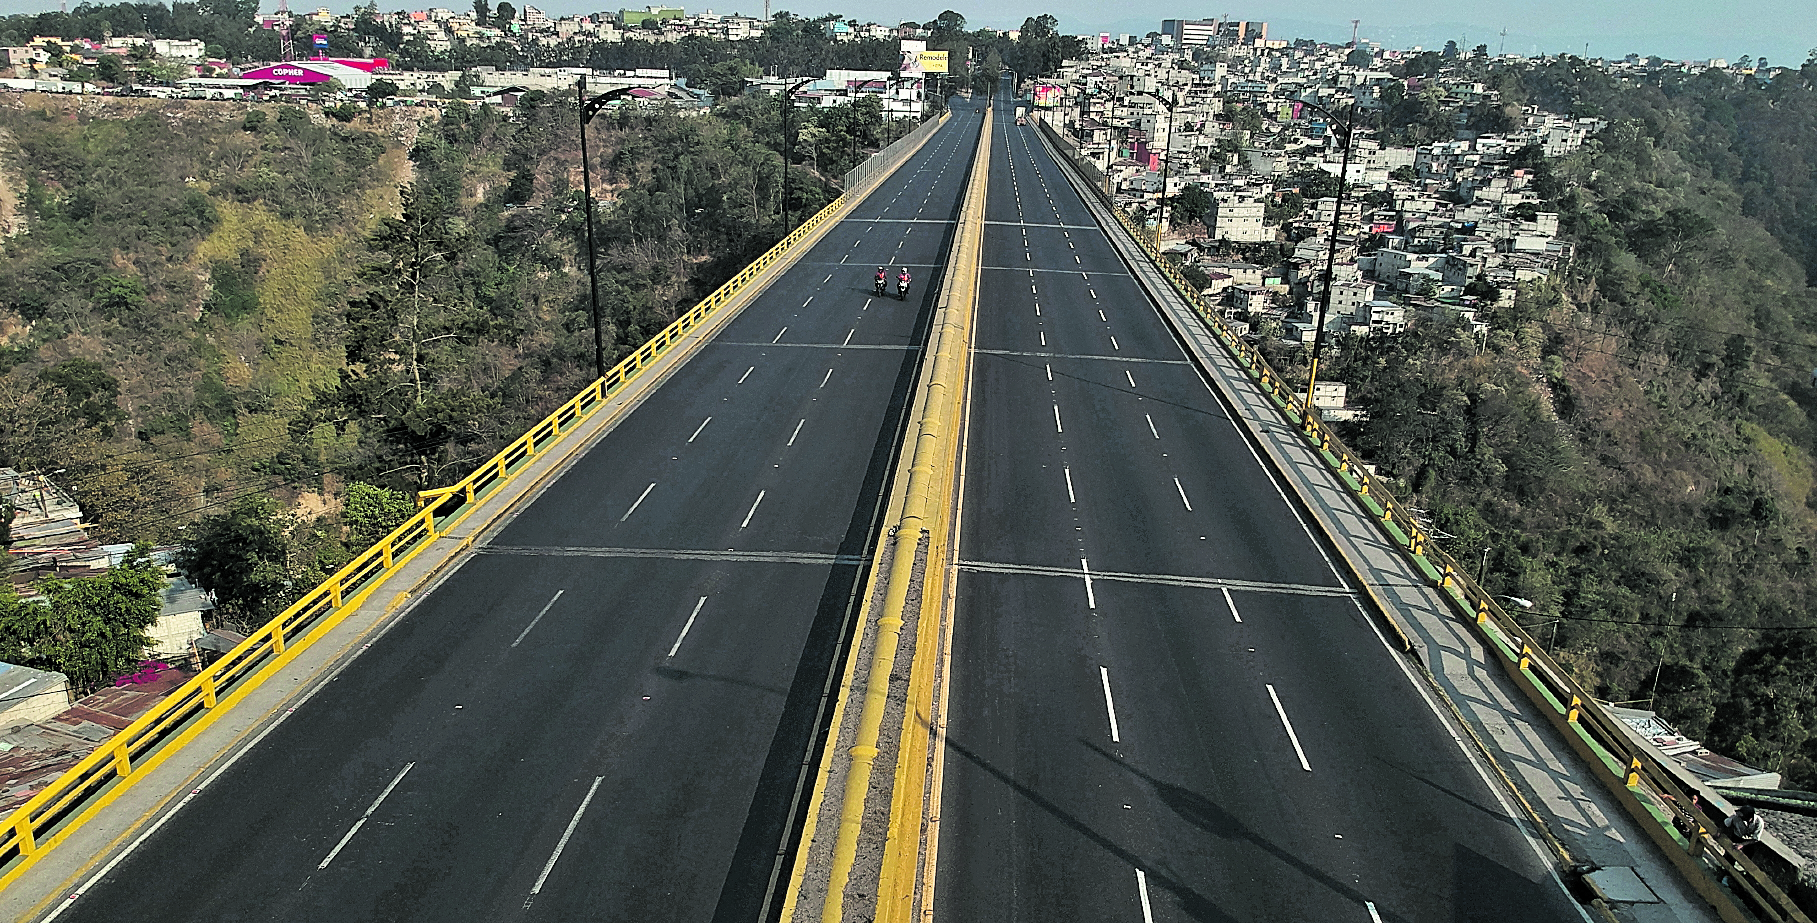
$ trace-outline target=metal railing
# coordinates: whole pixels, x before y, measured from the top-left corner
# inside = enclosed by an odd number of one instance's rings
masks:
[[[843,188],[849,192],[873,177],[893,170],[901,161],[918,149],[927,136],[938,130],[950,116],[950,112],[944,112],[938,117],[924,122],[907,134],[893,142],[846,173],[843,179]]]
[[[596,411],[719,309],[727,305],[764,271],[837,214],[849,199],[842,194],[692,308],[458,483],[418,494],[418,512],[285,610],[48,785],[0,823],[0,889],[11,883],[39,858],[123,792],[124,788],[175,752],[299,653],[330,631],[418,553],[470,515],[482,501],[556,444],[562,436]]]
[[[1090,187],[1288,422],[1294,425],[1383,531],[1411,561],[1449,599],[1508,672],[1689,881],[1728,920],[1740,923],[1749,919],[1736,902],[1770,923],[1811,923],[1789,896],[1724,834],[1719,820],[1704,811],[1705,804],[1646,748],[1637,746],[1612,715],[1550,658],[1530,634],[1466,573],[1465,568],[1433,541],[1431,532],[1414,519],[1411,509],[1396,501],[1386,484],[1367,469],[1256,349],[1235,333],[1161,253],[1152,235],[1117,208],[1103,188]],[[1085,166],[1068,140],[1043,121],[1040,128],[1075,169]],[[1730,891],[1720,887],[1708,872],[1713,869],[1732,883]]]

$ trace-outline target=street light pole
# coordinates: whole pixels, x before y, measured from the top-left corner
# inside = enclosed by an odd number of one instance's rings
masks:
[[[577,81],[577,101],[580,120],[579,129],[583,167],[583,179],[587,251],[596,374],[597,379],[605,378],[604,347],[598,288],[593,198],[591,194],[590,165],[586,127],[606,99],[622,91],[611,91],[593,100],[587,98],[586,77],[583,73]]]
[[[788,206],[789,182],[793,150],[793,141],[790,131],[790,118],[793,108],[793,94],[803,86],[820,78],[806,78],[783,90],[779,102],[783,149],[783,171],[781,189],[782,196],[781,207],[785,232],[790,229],[789,210]]]
[[[1330,305],[1337,241],[1346,189],[1348,169],[1356,119],[1356,107],[1354,103],[1350,107],[1349,120],[1342,125],[1340,173],[1321,292],[1311,359],[1309,380],[1305,403],[1308,420],[1313,412],[1313,396],[1325,335],[1325,325]],[[1339,119],[1332,113],[1316,103],[1298,101],[1303,105],[1323,113],[1336,130]]]

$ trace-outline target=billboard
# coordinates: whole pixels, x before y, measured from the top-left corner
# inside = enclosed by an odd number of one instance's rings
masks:
[[[315,48],[326,49],[328,46],[328,37],[324,34],[313,34],[313,43]]]
[[[1063,95],[1061,86],[1047,84],[1039,84],[1034,87],[1032,92],[1033,102],[1036,107],[1047,108],[1057,107],[1061,104]]]
[[[921,40],[901,39],[900,44],[900,53],[901,57],[900,72],[903,76],[921,77],[924,73],[922,55],[926,53],[926,42]]]
[[[948,73],[948,51],[921,51],[919,55],[919,62],[922,72],[928,74],[943,74]]]

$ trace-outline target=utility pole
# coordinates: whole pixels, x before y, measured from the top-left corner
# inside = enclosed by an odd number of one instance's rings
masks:
[[[1319,104],[1300,100],[1302,104],[1325,115],[1333,130],[1342,127],[1340,172],[1321,291],[1311,358],[1305,411],[1309,418],[1312,413],[1314,389],[1316,385],[1318,369],[1325,337],[1325,327],[1330,304],[1338,233],[1340,228],[1357,113],[1355,102],[1350,106],[1348,119],[1340,126],[1337,116]]]

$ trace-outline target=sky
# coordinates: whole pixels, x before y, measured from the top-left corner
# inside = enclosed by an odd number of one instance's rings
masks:
[[[1451,3],[1416,0],[1256,0],[1212,6],[1160,0],[1033,0],[1025,5],[1006,3],[968,4],[961,0],[771,0],[773,12],[786,10],[812,18],[829,12],[877,22],[928,21],[949,7],[966,16],[972,27],[1016,28],[1026,17],[1051,12],[1067,34],[1101,32],[1144,34],[1157,30],[1162,19],[1238,17],[1269,22],[1271,38],[1349,41],[1353,17],[1361,20],[1360,36],[1389,48],[1441,48],[1448,39],[1467,47],[1485,43],[1492,50],[1531,54],[1565,52],[1615,58],[1631,53],[1681,60],[1765,58],[1777,65],[1799,66],[1817,44],[1817,0],[1457,0]],[[681,0],[690,13],[706,9],[762,15],[762,0]],[[551,15],[598,12],[600,0],[546,0],[538,6]],[[380,8],[441,6],[464,9],[471,5],[460,0],[379,0]],[[55,8],[45,0],[0,0],[0,14],[35,12]],[[312,9],[324,3],[337,12],[351,9],[354,0],[292,0],[293,9]],[[619,0],[613,5],[640,9],[653,0]],[[265,9],[275,9],[275,0],[265,0]]]

